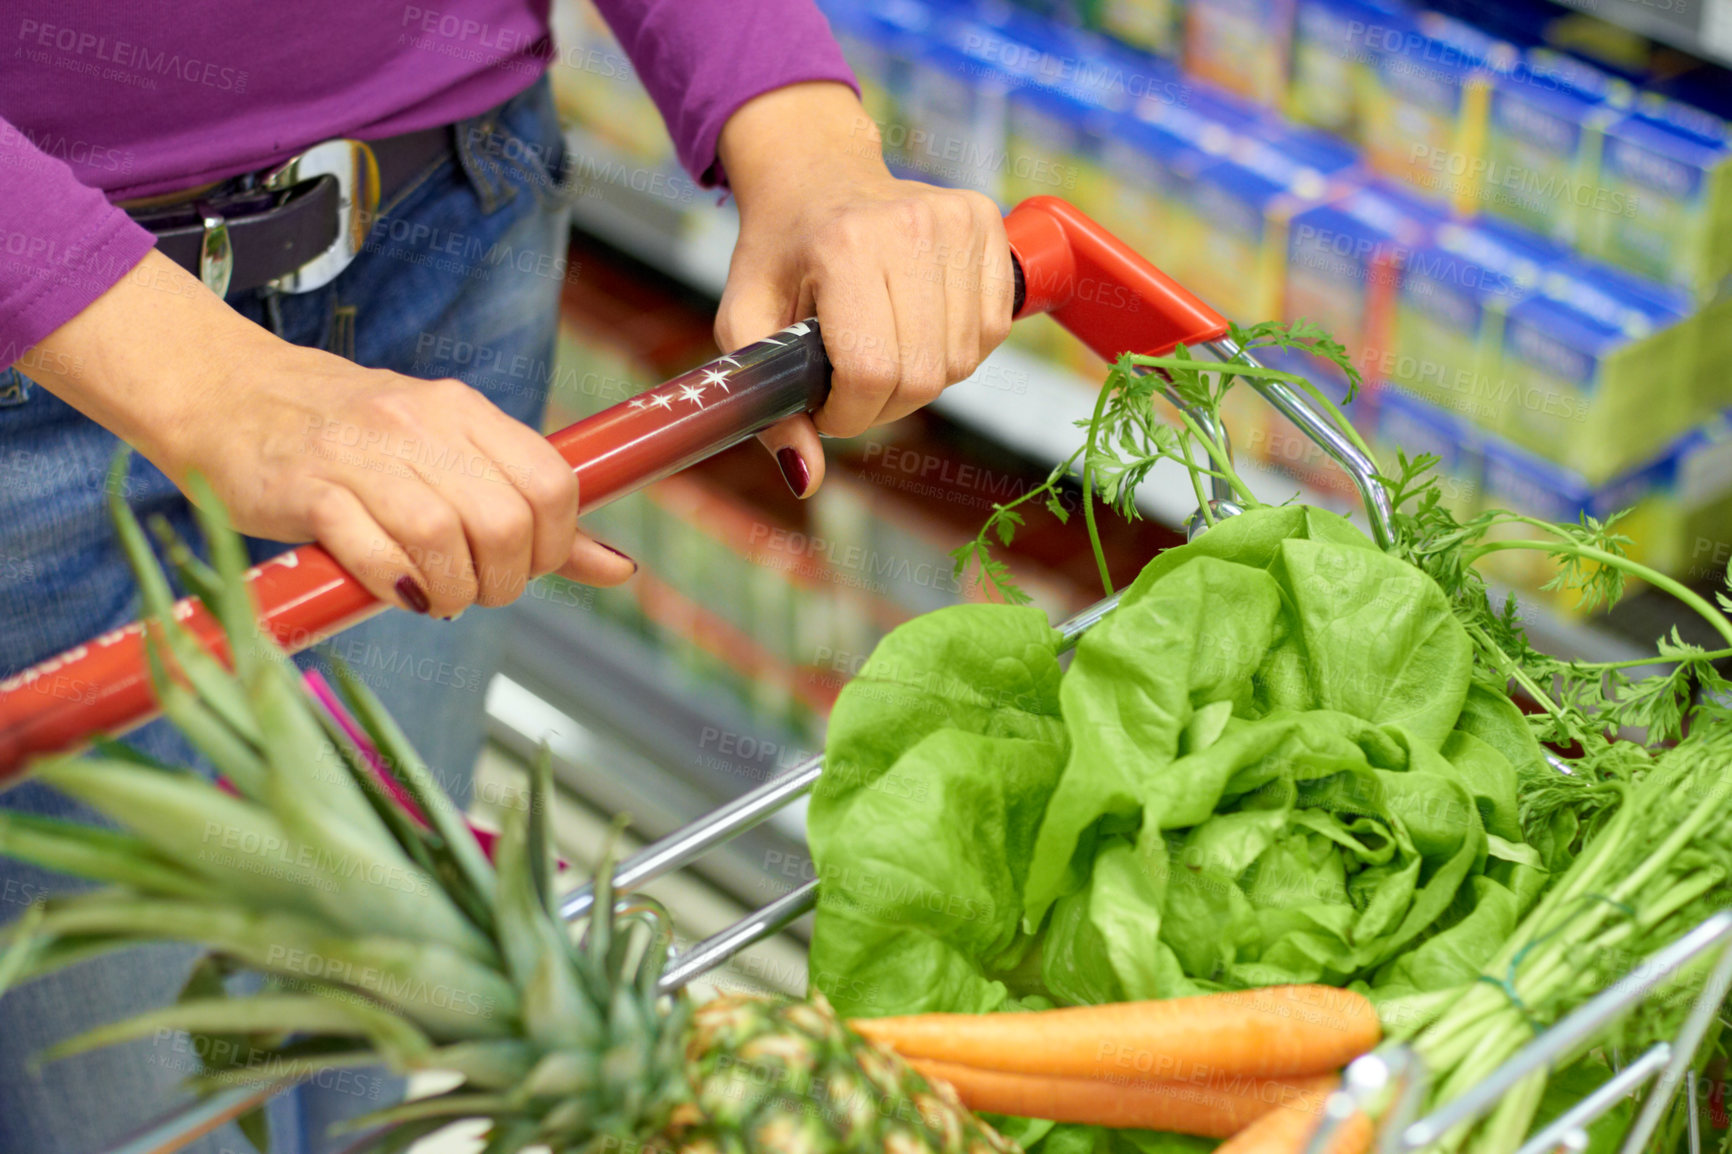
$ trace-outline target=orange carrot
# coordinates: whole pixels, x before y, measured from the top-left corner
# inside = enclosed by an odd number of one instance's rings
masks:
[[[1269,1111],[1218,1147],[1215,1154],[1302,1154],[1321,1119],[1321,1110],[1283,1106]],[[1370,1119],[1362,1112],[1356,1112],[1337,1129],[1326,1154],[1367,1154],[1372,1144],[1373,1128]]]
[[[976,1111],[1068,1122],[1159,1130],[1215,1138],[1232,1136],[1284,1102],[1297,1104],[1293,1112],[1315,1111],[1334,1083],[1333,1076],[1273,1080],[1242,1076],[1222,1077],[1197,1083],[1060,1077],[1003,1072],[922,1059],[906,1060],[929,1081],[949,1082],[965,1105]]]
[[[852,1028],[902,1055],[1006,1072],[1085,1078],[1128,1078],[1186,1080],[1211,1074],[1283,1077],[1335,1070],[1377,1045],[1381,1033],[1374,1008],[1362,995],[1332,987],[1308,985],[1274,987],[1174,999],[982,1015],[939,1013],[851,1021]]]

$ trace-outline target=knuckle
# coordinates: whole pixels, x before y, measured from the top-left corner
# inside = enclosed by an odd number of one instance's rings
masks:
[[[948,369],[945,365],[936,362],[930,366],[911,366],[902,381],[901,390],[904,395],[922,405],[936,398],[950,382],[946,377]]]
[[[934,206],[939,216],[947,227],[960,231],[972,231],[977,219],[977,208],[971,197],[978,194],[961,191],[949,191],[937,198]]]
[[[920,197],[902,200],[896,204],[895,209],[897,223],[905,233],[918,238],[928,237],[935,230],[936,214],[932,198]]]
[[[306,510],[308,525],[315,535],[322,538],[336,528],[346,515],[349,505],[340,489],[330,485],[321,485],[308,496]]]
[[[544,516],[562,513],[577,501],[577,483],[575,473],[561,462],[560,467],[534,466],[527,469],[521,475],[521,489],[526,499],[537,513]]]
[[[943,385],[947,386],[962,381],[971,375],[976,367],[976,359],[961,351],[954,351],[947,357]]]
[[[826,266],[836,262],[841,253],[852,251],[865,242],[864,227],[858,213],[842,212],[831,216],[816,229],[817,255],[820,264]]]
[[[462,525],[455,511],[442,501],[425,501],[403,517],[402,534],[415,543],[425,545],[442,545],[461,535]]]
[[[467,534],[478,550],[489,555],[510,554],[519,551],[528,540],[532,527],[532,519],[528,508],[520,502],[502,503],[485,511],[476,524],[467,527]]]

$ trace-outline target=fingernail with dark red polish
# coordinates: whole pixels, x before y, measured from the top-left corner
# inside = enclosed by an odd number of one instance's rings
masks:
[[[618,549],[604,543],[598,541],[596,543],[609,552],[629,562],[632,566],[634,573],[637,571],[638,565],[634,558]]]
[[[810,483],[810,474],[806,464],[795,448],[785,447],[776,452],[776,460],[786,481],[796,496],[803,497]]]
[[[420,614],[428,614],[430,607],[430,602],[426,592],[414,578],[405,574],[397,580],[394,586],[395,590],[407,607]]]

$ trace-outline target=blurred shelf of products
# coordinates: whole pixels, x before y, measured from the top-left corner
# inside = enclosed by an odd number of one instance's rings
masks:
[[[1071,200],[1236,320],[1317,319],[1351,349],[1366,383],[1346,410],[1385,459],[1397,447],[1437,455],[1458,515],[1498,505],[1562,520],[1625,509],[1632,553],[1657,568],[1707,583],[1724,571],[1732,532],[1732,326],[1732,150],[1724,117],[1732,102],[1726,71],[1565,7],[1544,3],[1411,6],[1386,0],[1000,2],[996,0],[822,0],[864,89],[871,125],[900,172],[988,193],[1005,205],[1045,192]],[[636,742],[639,756],[700,784],[694,802],[728,796],[818,749],[829,704],[885,631],[916,613],[982,595],[953,574],[949,552],[972,536],[994,504],[1023,493],[1071,450],[1107,367],[1042,318],[927,411],[851,442],[832,442],[829,480],[809,502],[794,500],[766,452],[750,443],[596,513],[585,526],[640,560],[640,576],[623,590],[593,591],[546,582],[518,616],[526,654],[556,637],[594,667],[578,683],[554,661],[515,672],[540,695]],[[653,108],[595,11],[580,0],[558,0],[555,89],[571,145],[576,231],[549,426],[563,426],[712,356],[710,326],[738,220],[731,207],[680,174]],[[1356,503],[1345,477],[1298,431],[1248,392],[1226,414],[1252,486],[1268,500],[1290,495],[1345,511]],[[1580,621],[1572,600],[1542,591],[1543,567],[1505,564],[1490,575],[1517,591],[1536,636],[1557,651],[1614,660],[1665,627],[1661,599],[1636,590],[1610,612]],[[1035,516],[1008,558],[1019,579],[1055,619],[1100,595],[1080,524]],[[1147,491],[1140,522],[1107,521],[1115,580],[1172,542],[1196,501],[1177,469]],[[1308,357],[1294,359],[1336,399],[1347,389]]]

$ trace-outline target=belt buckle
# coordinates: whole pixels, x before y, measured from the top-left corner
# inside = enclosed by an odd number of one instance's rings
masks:
[[[336,278],[360,252],[380,201],[380,179],[375,155],[367,143],[341,137],[316,144],[267,173],[261,182],[266,189],[286,192],[302,184],[326,176],[334,178],[339,192],[337,235],[329,247],[303,265],[269,282],[267,288],[284,293],[301,293],[318,289]]]

